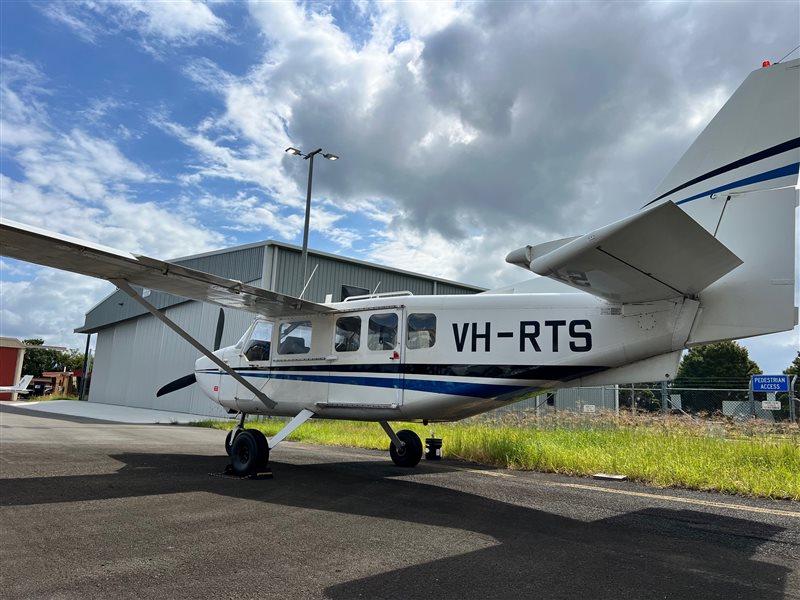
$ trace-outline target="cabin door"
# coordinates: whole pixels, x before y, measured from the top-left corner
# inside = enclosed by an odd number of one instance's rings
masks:
[[[404,355],[404,312],[402,308],[383,309],[349,313],[335,317],[332,354],[336,357],[330,364],[328,405],[362,406],[366,408],[399,408],[403,402],[403,388],[404,376],[402,370]]]
[[[271,373],[270,369],[272,354],[273,322],[258,320],[251,330],[249,338],[244,342],[241,351],[241,364],[237,371],[258,389],[264,391],[269,381]],[[263,411],[264,405],[254,396],[253,392],[230,377],[228,377],[236,388],[235,398],[238,409],[247,413]]]

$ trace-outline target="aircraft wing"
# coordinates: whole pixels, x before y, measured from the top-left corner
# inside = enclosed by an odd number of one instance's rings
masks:
[[[176,264],[143,256],[139,256],[0,218],[0,255],[24,261],[111,281],[124,280],[130,284],[158,290],[191,299],[243,310],[271,318],[287,316],[336,312],[331,307],[262,289],[233,280],[180,266]]]
[[[741,264],[741,260],[686,213],[671,202],[667,202],[582,236],[519,249],[507,255],[506,261],[610,301],[623,303],[656,301],[679,296],[692,297]]]

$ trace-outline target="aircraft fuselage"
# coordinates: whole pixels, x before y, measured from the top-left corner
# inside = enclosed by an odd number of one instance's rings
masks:
[[[339,311],[331,315],[299,316],[271,321],[257,319],[237,345],[219,350],[217,354],[278,405],[269,409],[255,395],[204,358],[197,360],[196,377],[206,395],[229,410],[290,417],[307,408],[318,417],[363,420],[414,420],[449,421],[484,412],[555,388],[603,382],[603,374],[623,365],[682,349],[698,305],[683,299],[621,306],[581,293],[560,294],[482,294],[470,296],[389,296],[350,301],[334,305]]]

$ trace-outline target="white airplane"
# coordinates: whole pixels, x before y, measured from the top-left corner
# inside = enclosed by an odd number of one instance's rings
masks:
[[[25,375],[18,381],[16,385],[10,386],[0,386],[0,393],[10,393],[27,394],[30,390],[26,389],[33,378],[33,375]]]
[[[1,222],[0,255],[109,280],[202,352],[193,373],[162,387],[159,396],[196,382],[208,397],[242,418],[225,443],[235,473],[248,475],[266,466],[270,450],[309,418],[377,421],[388,434],[391,459],[400,466],[416,466],[423,452],[421,440],[412,430],[393,431],[388,421],[451,422],[560,387],[666,380],[675,376],[682,350],[693,345],[789,330],[797,323],[794,295],[795,214],[800,152],[800,59],[755,70],[721,109],[638,213],[587,234],[514,250],[505,260],[544,277],[502,289],[469,296],[414,296],[404,292],[351,298],[341,303],[315,303],[142,256],[138,256],[20,224]],[[142,298],[141,288],[154,288],[188,298],[251,311],[258,316],[236,345],[211,352]],[[247,414],[293,417],[269,442],[259,431],[243,428]]]

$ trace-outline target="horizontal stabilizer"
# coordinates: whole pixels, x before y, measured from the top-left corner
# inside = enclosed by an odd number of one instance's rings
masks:
[[[741,264],[741,260],[695,221],[672,202],[667,202],[577,238],[529,247],[512,252],[506,260],[519,265],[529,260],[527,268],[535,273],[552,278],[578,289],[613,302],[647,302],[682,296],[692,297]]]
[[[0,255],[114,282],[121,280],[132,284],[165,292],[186,298],[238,309],[269,317],[336,312],[334,308],[255,287],[240,282],[184,267],[173,263],[131,254],[64,235],[52,233],[27,225],[0,218]]]

